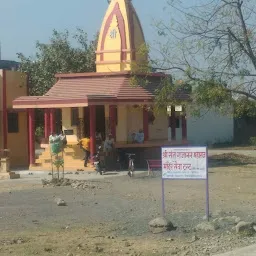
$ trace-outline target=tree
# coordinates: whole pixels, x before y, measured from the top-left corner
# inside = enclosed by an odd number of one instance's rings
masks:
[[[256,116],[256,13],[255,0],[206,0],[201,4],[190,6],[185,5],[189,1],[168,0],[168,9],[171,16],[179,18],[172,18],[170,24],[160,20],[156,25],[158,34],[163,39],[153,47],[151,47],[151,51],[157,51],[158,57],[151,60],[151,66],[160,71],[169,72],[173,78],[178,78],[184,80],[181,84],[179,80],[171,79],[165,83],[157,98],[159,104],[168,104],[172,99],[171,95],[179,88],[183,85],[192,87],[192,92],[193,106],[203,106],[206,108],[215,108],[225,113],[227,104],[233,104],[235,107],[235,115],[245,115]]]
[[[69,31],[59,32],[54,30],[49,43],[47,44],[36,42],[36,53],[35,57],[25,57],[22,53],[18,53],[18,57],[21,63],[20,66],[20,71],[27,72],[29,76],[29,95],[34,95],[39,96],[44,94],[55,84],[55,74],[58,73],[95,72],[95,52],[97,40],[89,41],[86,33],[82,29],[77,29],[77,32],[71,37]],[[72,39],[75,40],[76,46],[72,45]]]
[[[56,73],[67,73],[90,72],[94,72],[96,68],[95,65],[95,53],[97,41],[97,36],[93,41],[89,41],[86,33],[82,29],[78,29],[72,37],[68,31],[60,32],[54,30],[49,43],[47,44],[36,42],[36,53],[35,57],[26,57],[21,53],[17,54],[20,61],[20,71],[26,72],[29,77],[29,95],[34,96],[42,96],[56,83],[55,76]],[[38,109],[36,112],[36,136],[40,138],[43,136],[44,119],[42,110]],[[72,40],[74,40],[74,44],[72,44]]]

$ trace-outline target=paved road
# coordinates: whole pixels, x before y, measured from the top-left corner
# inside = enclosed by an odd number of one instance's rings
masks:
[[[214,256],[255,256],[256,254],[256,245],[251,245],[253,246],[250,246],[243,248],[238,249],[231,252],[229,252],[222,254],[218,254]]]

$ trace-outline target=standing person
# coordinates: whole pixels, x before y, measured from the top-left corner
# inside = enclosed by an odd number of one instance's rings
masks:
[[[96,148],[99,148],[97,147],[102,146],[102,137],[100,132],[97,132],[96,135]]]
[[[112,135],[113,134],[109,134],[109,135],[106,139],[104,143],[105,162],[106,169],[112,169],[114,164],[113,161],[114,163],[114,139]]]
[[[90,140],[89,136],[86,135],[85,137],[81,139],[78,143],[83,150],[85,154],[84,157],[84,167],[88,167],[87,166],[90,155]]]

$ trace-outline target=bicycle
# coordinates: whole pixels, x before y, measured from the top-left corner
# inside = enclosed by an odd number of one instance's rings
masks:
[[[136,155],[131,153],[126,153],[126,154],[128,157],[129,162],[128,169],[128,175],[131,177],[133,177],[134,171],[134,161],[135,161],[134,157],[131,157]]]

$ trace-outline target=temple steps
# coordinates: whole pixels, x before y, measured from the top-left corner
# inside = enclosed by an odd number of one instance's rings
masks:
[[[67,147],[66,147],[63,152],[64,164],[64,170],[67,171],[75,171],[80,170],[89,171],[93,171],[94,169],[92,165],[88,164],[88,167],[84,168],[84,161],[82,160],[84,156],[84,152],[83,151],[79,146],[75,145]],[[29,168],[32,171],[51,171],[52,169],[50,148],[46,146],[45,151],[43,151],[37,158],[34,165]],[[55,166],[54,169],[56,169]]]

